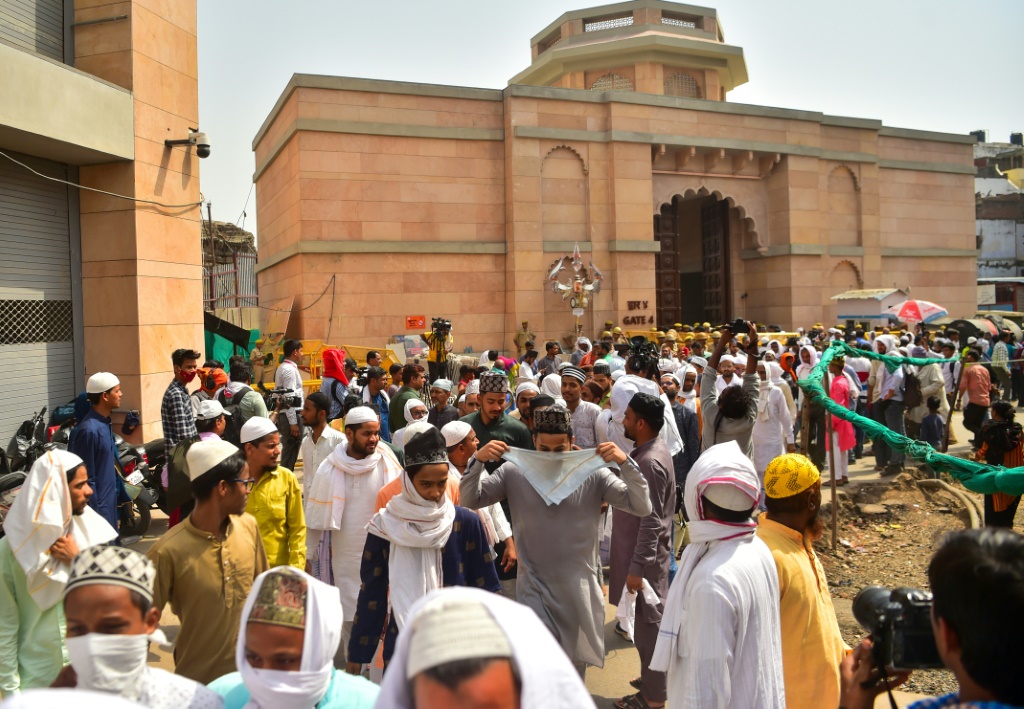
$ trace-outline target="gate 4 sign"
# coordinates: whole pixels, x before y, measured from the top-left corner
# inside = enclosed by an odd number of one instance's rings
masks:
[[[407,330],[423,330],[425,327],[425,316],[422,315],[405,316],[405,324]]]

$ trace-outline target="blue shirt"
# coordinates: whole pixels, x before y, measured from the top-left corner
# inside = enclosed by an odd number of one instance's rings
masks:
[[[920,436],[922,440],[930,445],[937,450],[941,450],[942,441],[944,437],[944,421],[941,415],[936,413],[927,415],[922,419]]]
[[[1011,705],[996,701],[970,702],[961,705],[959,697],[956,693],[951,693],[946,695],[919,700],[908,706],[908,709],[951,709],[962,706],[972,709],[1016,709]]]
[[[111,429],[111,419],[97,413],[95,409],[91,409],[73,429],[68,444],[68,451],[79,456],[84,461],[88,476],[89,485],[93,490],[93,495],[87,503],[116,530],[118,525],[117,503],[118,499],[117,472],[117,453]]]
[[[377,407],[380,417],[380,439],[390,443],[391,439],[389,411],[389,402],[382,389],[375,397],[368,392],[370,403]]]
[[[335,669],[326,694],[322,700],[316,704],[316,709],[372,709],[375,703],[380,690],[379,686],[362,677],[357,677]],[[217,679],[208,688],[220,695],[224,700],[224,709],[241,709],[250,701],[250,694],[243,682],[239,672],[234,672]]]

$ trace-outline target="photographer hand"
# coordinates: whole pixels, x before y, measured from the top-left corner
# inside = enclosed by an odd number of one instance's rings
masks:
[[[841,709],[873,709],[876,696],[886,691],[886,686],[882,679],[882,673],[873,667],[872,652],[872,642],[865,638],[840,664],[840,683],[841,687],[840,704]],[[888,678],[888,687],[894,688],[906,682],[910,673],[889,673]]]

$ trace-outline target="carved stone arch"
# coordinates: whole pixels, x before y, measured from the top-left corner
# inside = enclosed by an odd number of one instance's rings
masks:
[[[837,273],[844,267],[849,267],[853,272],[856,279],[856,284],[858,289],[862,289],[864,286],[863,278],[860,270],[856,264],[853,261],[845,259],[838,262],[833,268],[831,272],[833,274]]]
[[[861,185],[859,176],[856,170],[843,162],[832,167],[828,172],[828,177],[830,177],[837,171],[844,170],[849,174],[853,181],[855,190],[859,192],[861,189]]]
[[[688,188],[684,190],[656,195],[655,213],[660,213],[663,207],[671,204],[673,199],[677,197],[684,199],[711,196],[727,202],[730,208],[734,208],[745,228],[749,242],[741,246],[754,249],[763,255],[767,252],[768,243],[767,232],[767,213],[765,205],[751,195],[747,199],[728,187],[710,189],[702,183],[698,189]]]
[[[573,146],[568,144],[559,144],[549,149],[545,154],[542,160],[541,173],[543,173],[548,158],[554,153],[559,150],[566,150],[574,154],[581,164],[583,175],[589,175],[589,167],[585,159],[579,150]]]

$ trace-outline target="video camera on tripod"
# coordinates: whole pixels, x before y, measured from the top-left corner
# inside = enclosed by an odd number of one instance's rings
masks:
[[[447,334],[452,329],[452,324],[450,320],[437,317],[433,317],[431,325],[431,331],[434,333],[440,333]]]

